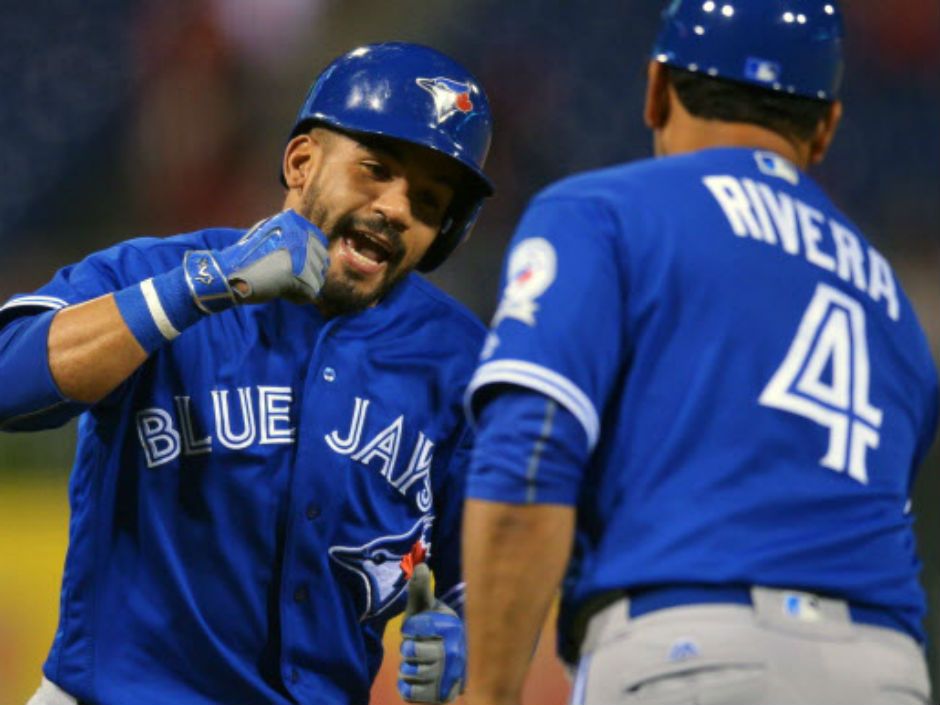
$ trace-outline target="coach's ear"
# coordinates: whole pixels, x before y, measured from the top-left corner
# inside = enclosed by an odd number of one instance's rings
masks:
[[[842,118],[843,108],[841,101],[834,101],[830,106],[825,116],[817,126],[816,132],[810,142],[810,164],[818,164],[823,160],[832,142]]]
[[[648,65],[648,78],[644,112],[645,123],[649,129],[655,131],[663,128],[668,120],[670,111],[670,100],[668,75],[666,66],[657,61],[651,60]]]

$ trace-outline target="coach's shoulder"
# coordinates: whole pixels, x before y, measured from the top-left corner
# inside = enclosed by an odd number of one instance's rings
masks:
[[[659,177],[669,172],[674,166],[671,159],[658,159],[650,158],[577,173],[550,184],[536,195],[534,201],[569,198],[588,199],[618,203],[622,203],[624,198],[634,192],[642,192],[654,187]]]

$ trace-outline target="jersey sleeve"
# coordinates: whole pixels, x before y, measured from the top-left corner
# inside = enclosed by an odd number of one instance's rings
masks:
[[[588,451],[583,427],[568,410],[553,399],[524,388],[501,385],[491,389],[478,412],[478,424],[466,494],[474,499],[517,504],[557,504],[574,506],[577,502],[581,485],[582,473],[588,457]]]
[[[14,295],[0,308],[0,328],[15,318],[63,308],[69,305],[81,303],[124,288],[156,274],[163,273],[180,264],[183,253],[194,246],[194,242],[187,248],[187,236],[178,236],[173,238],[137,238],[93,254],[79,262],[60,269],[51,280],[33,292]]]
[[[598,440],[601,415],[622,361],[625,286],[620,273],[621,254],[616,244],[614,216],[602,202],[585,198],[555,196],[538,198],[524,214],[507,253],[501,280],[502,296],[476,371],[466,392],[468,415],[473,419],[486,389],[494,385],[513,385],[542,393],[569,411],[583,427],[591,451]]]
[[[67,266],[58,271],[48,283],[31,293],[15,295],[0,308],[0,376],[11,381],[9,392],[0,404],[0,431],[35,431],[59,426],[91,407],[65,398],[57,388],[47,364],[37,364],[37,360],[48,359],[47,341],[48,333],[55,311],[119,290],[179,265],[184,251],[197,243],[189,236],[180,236],[173,238],[143,238],[130,241],[91,255],[79,263]],[[121,396],[122,384],[99,404],[107,404]]]

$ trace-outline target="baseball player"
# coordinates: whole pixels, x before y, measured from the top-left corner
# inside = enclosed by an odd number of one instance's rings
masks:
[[[888,262],[806,173],[823,158],[839,123],[843,24],[836,0],[675,0],[669,3],[649,67],[645,114],[658,158],[571,177],[535,196],[521,220],[507,254],[501,300],[467,398],[478,425],[463,531],[469,644],[468,701],[474,705],[518,704],[528,658],[556,586],[562,585],[559,644],[564,658],[578,668],[571,702],[610,705],[618,703],[878,704],[931,702],[923,652],[924,597],[920,588],[909,501],[914,474],[934,436],[938,402],[937,374],[922,329]]]
[[[284,210],[248,231],[217,227],[170,238],[130,240],[59,271],[49,283],[30,294],[14,296],[0,311],[0,375],[6,392],[0,402],[2,428],[15,431],[46,429],[79,414],[79,442],[70,484],[70,542],[63,578],[59,624],[34,705],[213,705],[365,704],[382,658],[382,636],[387,621],[405,608],[407,579],[413,574],[399,689],[409,701],[443,702],[460,690],[464,665],[458,532],[469,443],[460,399],[486,331],[469,312],[411,272],[435,269],[467,235],[491,186],[482,169],[491,134],[491,112],[479,84],[463,67],[433,49],[402,42],[363,46],[337,59],[321,74],[306,97],[283,155]],[[437,596],[431,594],[427,564],[435,570]]]

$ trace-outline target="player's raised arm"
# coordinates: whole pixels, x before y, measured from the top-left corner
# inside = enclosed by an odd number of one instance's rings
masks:
[[[237,243],[220,250],[193,250],[185,252],[179,266],[116,291],[70,306],[55,298],[63,307],[34,316],[16,318],[0,332],[0,375],[14,391],[0,402],[0,425],[16,425],[19,420],[70,404],[77,407],[98,402],[116,388],[155,351],[206,316],[239,304],[260,303],[281,297],[297,302],[313,303],[322,285],[328,263],[325,238],[315,226],[292,210],[287,210],[259,224]],[[11,314],[32,304],[53,302],[54,296],[17,297],[6,307]]]

